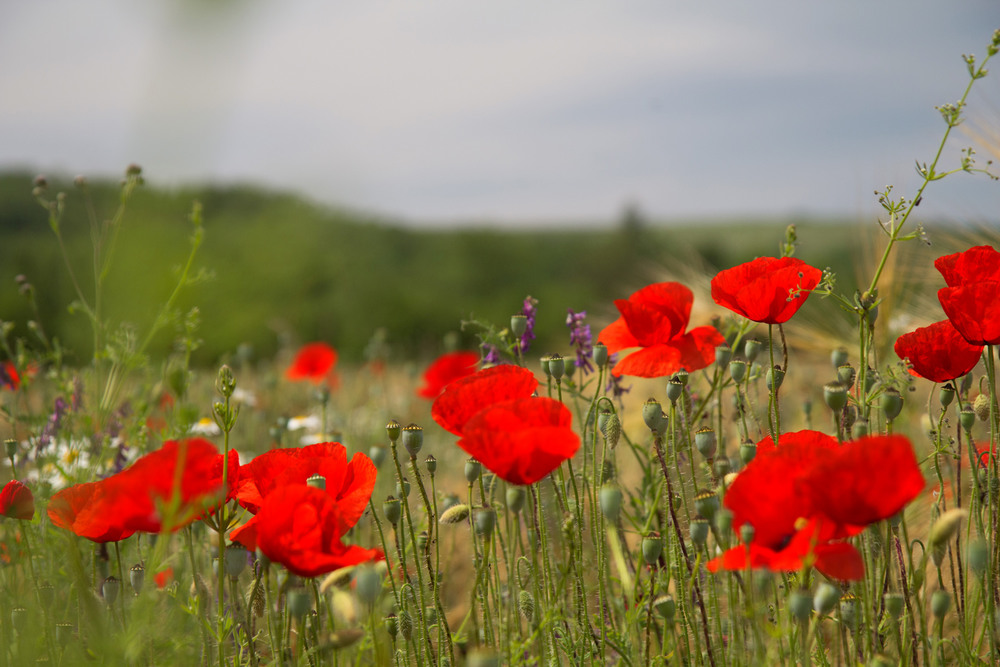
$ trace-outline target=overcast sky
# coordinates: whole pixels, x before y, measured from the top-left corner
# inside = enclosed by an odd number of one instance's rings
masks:
[[[141,163],[150,182],[161,187],[202,181],[251,182],[397,218],[413,224],[609,222],[631,201],[655,219],[686,219],[725,216],[872,215],[875,188],[894,182],[902,192],[914,192],[914,159],[930,160],[945,128],[933,106],[958,99],[967,81],[961,53],[981,55],[1000,19],[998,0],[786,0],[546,2],[515,0],[340,1],[318,0],[40,0],[0,3],[0,166],[70,174],[118,175],[129,162]],[[925,213],[975,222],[1000,219],[1000,185],[961,175],[927,192]],[[971,99],[970,116],[986,126],[1000,127],[1000,56],[995,71]],[[968,138],[959,136],[945,155],[952,167]]]

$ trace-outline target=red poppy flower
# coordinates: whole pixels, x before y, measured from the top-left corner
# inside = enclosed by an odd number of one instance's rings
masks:
[[[476,414],[492,404],[511,399],[531,397],[538,385],[538,381],[531,371],[514,365],[502,365],[480,370],[473,374],[450,383],[433,403],[431,413],[433,418],[441,427],[455,435],[463,436],[463,426]]]
[[[317,385],[325,380],[332,370],[338,358],[337,352],[328,344],[320,342],[315,342],[303,346],[298,352],[292,363],[286,370],[286,379],[293,381],[309,380]]]
[[[714,361],[715,348],[724,342],[722,335],[712,327],[702,326],[687,331],[693,298],[692,291],[680,283],[666,282],[650,285],[634,293],[626,300],[614,301],[622,316],[603,330],[597,339],[612,353],[631,348],[643,348],[619,360],[612,371],[613,375],[625,375],[650,378],[667,376],[682,368],[692,371],[704,368]]]
[[[31,520],[34,515],[34,500],[33,495],[29,488],[17,480],[11,480],[0,491],[0,514],[7,517],[25,520]]]
[[[1000,344],[1000,254],[990,246],[976,246],[964,252],[941,257],[935,260],[935,266],[942,274],[948,286],[938,291],[939,300],[948,318],[965,339],[972,345]]]
[[[13,363],[9,361],[7,361],[0,364],[0,387],[7,387],[13,390],[17,390],[20,384],[20,377]]]
[[[500,478],[513,484],[526,485],[536,482],[548,475],[564,461],[575,454],[580,445],[580,439],[571,428],[572,414],[563,403],[549,398],[534,397],[508,400],[490,406],[474,415],[465,425],[458,445]]]
[[[345,522],[342,530],[346,531],[357,523],[367,506],[374,488],[377,470],[370,458],[357,452],[348,463],[345,448],[341,443],[321,443],[299,448],[269,450],[241,468],[240,483],[236,496],[242,506],[257,515],[272,491],[285,485],[298,484],[304,485],[310,476],[319,475],[325,478],[326,492],[338,503],[340,519]],[[258,519],[254,517],[233,532],[230,537],[251,549],[256,548],[256,528]]]
[[[125,514],[117,512],[105,494],[104,482],[90,482],[75,485],[62,490],[53,495],[47,506],[47,514],[54,525],[72,532],[77,535],[99,543],[119,541],[132,535],[136,530],[124,527]]]
[[[173,579],[173,568],[169,567],[154,574],[154,580],[158,589],[164,589]]]
[[[974,368],[981,357],[982,345],[969,344],[949,320],[943,320],[898,337],[894,347],[898,358],[910,360],[911,374],[939,383],[948,382],[966,374]]]
[[[276,488],[268,497],[257,516],[257,546],[268,558],[285,566],[290,571],[302,577],[314,577],[347,566],[383,558],[379,549],[367,549],[354,545],[345,545],[342,541],[344,520],[338,503],[326,492],[303,484],[292,484]]]
[[[715,302],[752,321],[764,323],[777,324],[786,322],[795,314],[822,278],[822,271],[792,257],[775,258],[763,257],[720,272],[711,280],[711,293]]]
[[[465,351],[459,351],[444,354],[439,357],[428,367],[423,376],[423,385],[416,393],[423,398],[434,399],[442,392],[447,385],[454,381],[475,373],[475,367],[479,360],[479,355],[473,352]]]

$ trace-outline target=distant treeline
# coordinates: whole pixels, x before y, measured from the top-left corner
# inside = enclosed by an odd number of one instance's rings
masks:
[[[567,352],[566,308],[589,311],[595,333],[615,315],[613,301],[652,281],[724,268],[760,255],[775,255],[786,224],[793,221],[660,226],[632,208],[603,228],[516,230],[478,229],[422,230],[358,213],[314,205],[298,197],[246,187],[214,187],[169,191],[147,184],[138,191],[128,208],[108,282],[107,315],[113,323],[128,321],[144,331],[173,287],[176,267],[187,257],[192,201],[203,205],[205,239],[196,263],[215,276],[184,293],[180,309],[200,308],[202,345],[194,359],[209,365],[247,343],[259,357],[271,355],[282,345],[320,339],[335,345],[346,360],[363,360],[366,346],[380,330],[396,357],[431,356],[443,350],[444,338],[470,317],[505,325],[528,294],[538,299],[537,352]],[[34,286],[44,330],[59,338],[77,362],[87,362],[91,351],[90,328],[83,315],[67,312],[75,294],[45,211],[33,198],[31,173],[0,174],[0,320],[16,323],[15,335],[27,336],[26,322],[34,317],[14,278],[22,274]],[[66,192],[63,237],[85,295],[93,291],[90,230],[84,198],[70,181],[49,183],[49,193]],[[839,223],[797,221],[806,261],[850,275],[850,236]],[[89,188],[100,220],[111,216],[119,198],[116,183],[91,181]],[[168,351],[174,333],[167,331],[152,352],[160,355]],[[462,343],[472,345],[475,338],[466,331]]]

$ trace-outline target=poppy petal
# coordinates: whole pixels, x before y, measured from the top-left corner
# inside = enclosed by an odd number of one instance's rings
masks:
[[[438,396],[449,383],[472,374],[475,370],[475,366],[479,361],[479,356],[476,352],[459,351],[441,355],[428,367],[423,376],[423,386],[417,390],[417,394],[424,398],[432,399]]]
[[[968,373],[976,366],[980,359],[983,346],[969,344],[949,320],[944,320],[900,336],[893,347],[899,358],[909,360],[912,374],[939,383],[951,381]]]
[[[481,370],[470,376],[458,380],[449,384],[433,403],[431,413],[433,418],[441,427],[455,435],[462,436],[462,430],[466,422],[485,407],[504,400],[531,397],[538,385],[538,381],[530,370],[508,364]]]

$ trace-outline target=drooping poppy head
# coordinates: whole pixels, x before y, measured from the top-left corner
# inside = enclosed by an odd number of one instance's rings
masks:
[[[693,292],[681,283],[665,282],[646,286],[626,299],[615,300],[615,304],[622,315],[599,334],[598,339],[612,354],[625,349],[642,348],[620,360],[612,370],[613,374],[652,378],[667,376],[682,368],[692,371],[704,368],[714,361],[715,347],[724,342],[722,335],[712,327],[702,326],[686,332],[693,300]]]
[[[465,424],[458,445],[494,474],[510,483],[524,485],[535,483],[549,474],[563,462],[574,455],[580,446],[580,439],[572,429],[572,412],[562,403],[554,399],[539,397],[513,399],[493,404],[474,415]]]
[[[317,384],[327,380],[338,358],[337,352],[328,344],[321,342],[314,342],[303,346],[298,352],[292,363],[286,370],[286,378],[291,381],[307,380]]]
[[[33,495],[29,488],[19,481],[11,480],[0,491],[0,515],[16,519],[29,520],[33,519],[35,507]]]
[[[510,399],[531,397],[538,385],[538,381],[531,371],[514,365],[502,365],[480,370],[473,374],[450,383],[433,403],[431,413],[433,418],[441,427],[455,435],[462,436],[464,424],[477,413],[492,404]]]
[[[418,396],[429,399],[434,399],[442,392],[447,385],[454,381],[475,373],[475,367],[479,360],[479,356],[476,352],[458,351],[441,355],[428,367],[423,376],[423,386],[419,388],[417,392]]]
[[[752,321],[763,323],[777,324],[786,322],[795,314],[822,278],[822,271],[792,257],[775,258],[763,257],[720,272],[711,280],[711,291],[713,299],[716,303]]]
[[[346,546],[342,541],[344,522],[337,502],[326,492],[306,485],[292,484],[280,487],[270,494],[256,517],[256,546],[270,559],[285,566],[290,572],[305,577],[314,577],[347,566],[383,558],[379,549],[366,549],[356,545]]]
[[[982,354],[982,346],[969,344],[949,320],[943,320],[898,337],[894,347],[896,353],[900,358],[909,360],[912,374],[939,383],[949,382],[966,374],[976,366]]]

